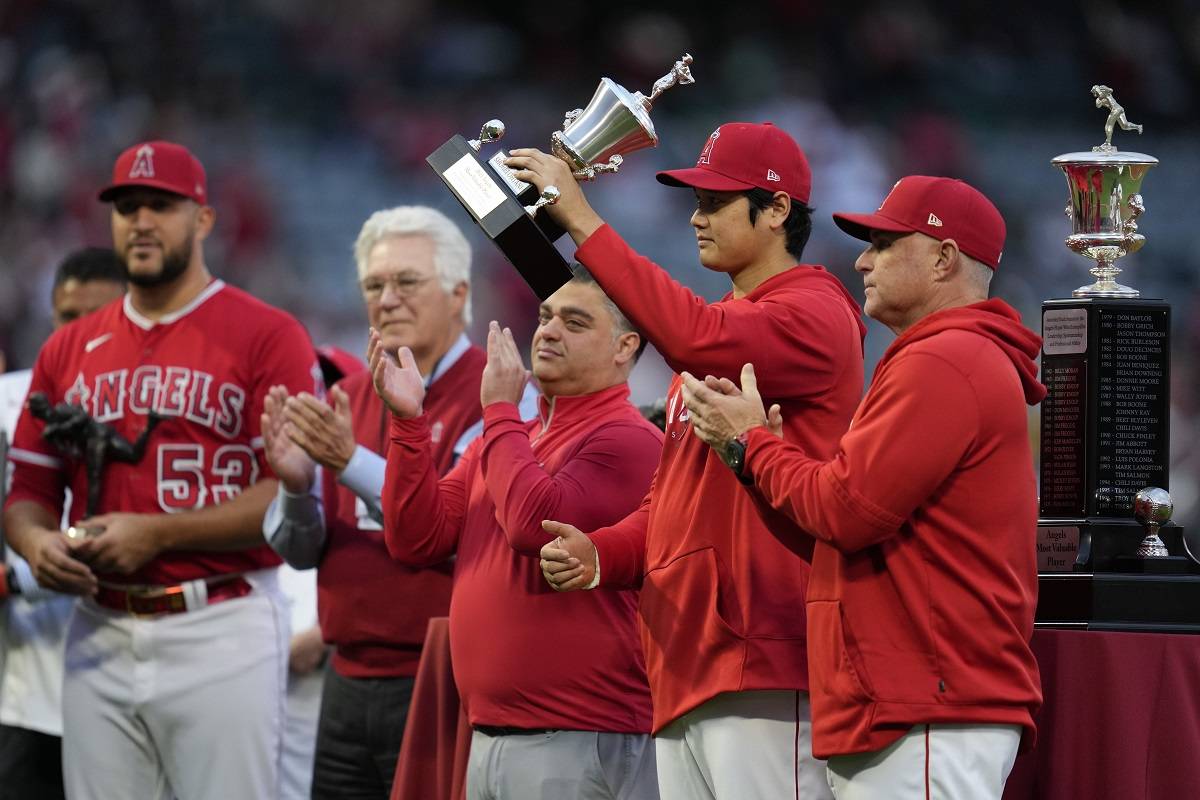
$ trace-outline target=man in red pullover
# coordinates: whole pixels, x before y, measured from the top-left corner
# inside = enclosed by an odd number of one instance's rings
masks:
[[[380,496],[383,487],[390,417],[365,370],[340,381],[331,391],[331,405],[307,392],[289,397],[284,387],[274,387],[266,400],[262,426],[268,458],[282,485],[264,520],[264,534],[270,545],[296,569],[318,568],[318,607],[321,633],[335,647],[324,685],[313,768],[313,798],[387,798],[390,793],[416,671],[429,618],[448,613],[452,565],[444,560],[414,569],[390,560],[384,541]],[[436,474],[445,474],[480,428],[479,388],[485,360],[484,352],[470,343],[464,331],[470,322],[470,246],[456,225],[440,212],[422,206],[404,206],[375,212],[364,224],[353,249],[368,320],[389,350],[408,346],[425,387],[425,407],[430,426],[438,430],[429,455]]]
[[[741,392],[729,381],[685,377],[685,397],[697,433],[715,449],[741,449],[740,475],[753,483],[758,496],[817,536],[808,596],[814,753],[828,760],[830,783],[838,800],[877,798],[1000,798],[1023,735],[1031,741],[1041,696],[1037,664],[1030,649],[1037,585],[1034,536],[1037,504],[1025,409],[1045,396],[1033,364],[1041,343],[1005,302],[988,298],[988,284],[1002,252],[1006,228],[998,211],[982,194],[961,181],[912,175],[898,182],[876,214],[834,214],[840,228],[871,243],[855,263],[866,287],[866,312],[899,334],[878,365],[870,388],[834,458],[818,457],[801,443],[780,438],[778,409],[766,420],[752,365],[743,370]]]
[[[653,699],[660,790],[664,798],[828,798],[823,766],[810,757],[804,601],[813,538],[781,514],[764,518],[733,475],[692,432],[676,376],[668,393],[666,440],[653,487],[637,511],[611,527],[551,526],[562,540],[543,555],[579,559],[578,574],[564,588],[641,586],[642,638]],[[710,305],[636,253],[590,208],[562,161],[534,150],[515,150],[508,163],[524,181],[559,186],[561,199],[548,210],[580,246],[576,254],[673,369],[735,377],[743,362],[758,357],[773,365],[763,392],[786,409],[789,437],[828,458],[845,430],[862,391],[862,325],[859,308],[839,281],[819,266],[798,264],[811,227],[810,171],[804,154],[791,137],[771,124],[727,123],[710,135],[694,168],[658,173],[662,183],[693,188],[698,206],[691,218],[703,267],[730,275],[732,292]]]
[[[583,269],[541,305],[530,361],[542,393],[539,419],[522,422],[517,407],[528,377],[510,332],[490,323],[487,359],[479,392],[484,418],[484,433],[440,482],[432,458],[427,396],[410,351],[401,347],[397,363],[373,333],[369,360],[377,389],[392,412],[383,501],[386,546],[395,559],[414,568],[442,562],[457,554],[450,610],[450,640],[455,679],[473,730],[466,794],[473,800],[525,800],[536,797],[653,800],[658,797],[650,728],[650,699],[636,625],[637,592],[627,591],[579,595],[564,604],[542,580],[536,555],[552,537],[540,528],[546,518],[566,519],[591,528],[610,523],[633,511],[646,491],[661,449],[662,435],[628,400],[627,377],[643,347],[641,338]],[[587,632],[564,643],[560,633],[567,627]]]

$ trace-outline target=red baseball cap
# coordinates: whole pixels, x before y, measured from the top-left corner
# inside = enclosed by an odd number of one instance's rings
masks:
[[[985,195],[961,180],[943,177],[907,176],[898,180],[875,214],[833,213],[834,222],[844,231],[859,240],[870,241],[871,230],[891,232],[919,232],[940,240],[954,239],[962,252],[995,270],[1001,258],[1007,229],[1001,214]]]
[[[783,191],[793,198],[807,205],[811,190],[811,172],[806,156],[798,145],[787,133],[768,122],[760,123],[731,122],[722,125],[711,134],[700,154],[695,167],[657,172],[656,179],[665,185],[721,191],[743,191],[758,187],[768,191]]]
[[[206,175],[203,167],[197,158],[183,146],[169,142],[159,140],[139,143],[123,151],[114,163],[112,182],[99,193],[98,200],[106,202],[112,200],[118,191],[127,187],[147,187],[167,191],[193,200],[203,206],[207,201]]]

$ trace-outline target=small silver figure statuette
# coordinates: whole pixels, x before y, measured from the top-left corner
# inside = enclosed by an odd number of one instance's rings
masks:
[[[1109,108],[1109,113],[1104,127],[1106,136],[1104,144],[1092,148],[1096,152],[1115,153],[1116,149],[1111,142],[1115,127],[1118,123],[1124,131],[1135,131],[1140,135],[1143,131],[1143,125],[1131,123],[1126,118],[1124,109],[1116,100],[1110,87],[1103,85],[1093,85],[1090,92],[1096,97],[1095,104],[1097,108]]]
[[[671,71],[654,82],[649,97],[641,97],[642,101],[648,112],[653,103],[662,93],[676,85],[687,85],[696,82],[689,70],[694,58],[689,54],[685,53],[681,59],[675,62]]]

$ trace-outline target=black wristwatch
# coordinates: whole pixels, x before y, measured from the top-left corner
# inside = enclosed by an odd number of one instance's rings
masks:
[[[716,450],[723,463],[731,469],[740,482],[747,485],[753,484],[753,480],[746,474],[744,469],[748,437],[745,431],[727,442],[721,447]]]

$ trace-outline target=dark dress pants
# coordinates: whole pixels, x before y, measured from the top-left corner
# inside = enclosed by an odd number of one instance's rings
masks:
[[[61,800],[64,796],[61,754],[61,738],[24,728],[0,725],[0,800]]]
[[[314,759],[312,798],[319,800],[387,800],[390,793],[415,680],[410,677],[380,678],[351,678],[340,675],[330,666],[326,671]]]

